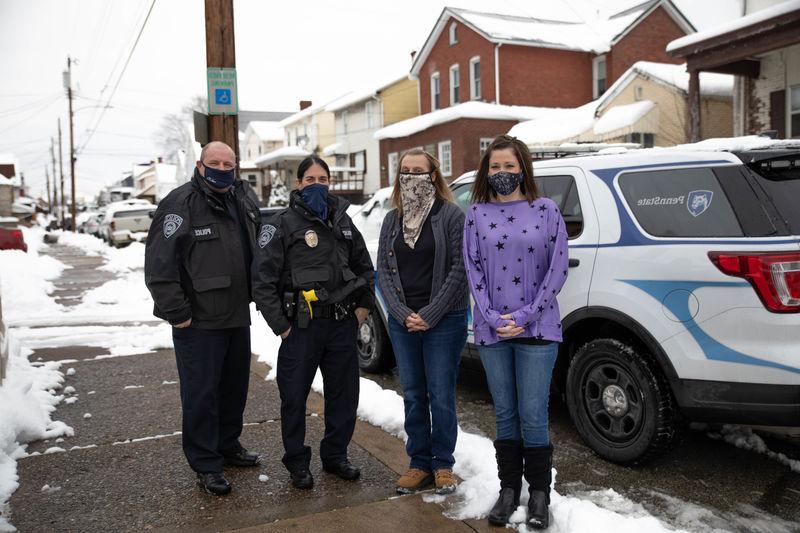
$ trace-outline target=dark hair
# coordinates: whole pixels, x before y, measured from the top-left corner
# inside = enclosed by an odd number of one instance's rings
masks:
[[[403,213],[400,183],[400,177],[403,160],[406,156],[421,155],[427,159],[430,168],[431,178],[436,191],[436,198],[450,202],[454,201],[452,193],[447,183],[441,174],[439,161],[429,153],[420,148],[412,148],[403,152],[399,158],[396,170],[396,177],[391,197],[391,203],[401,217]]]
[[[309,168],[315,164],[321,166],[325,171],[330,179],[330,171],[327,163],[322,159],[314,155],[312,155],[307,157],[301,161],[298,167],[297,174],[297,180],[300,181],[303,179],[305,173]]]
[[[498,150],[509,149],[514,153],[519,164],[523,175],[523,181],[521,185],[521,191],[529,202],[536,200],[540,195],[533,176],[532,157],[528,148],[522,141],[508,135],[500,135],[494,139],[488,147],[481,160],[472,189],[471,198],[471,203],[486,203],[495,198],[495,194],[488,182],[489,166],[492,152]]]

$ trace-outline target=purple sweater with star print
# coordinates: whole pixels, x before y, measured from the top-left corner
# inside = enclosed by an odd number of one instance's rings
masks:
[[[470,289],[475,301],[474,318],[474,335],[476,345],[488,345],[502,340],[496,333],[497,328],[506,325],[507,321],[499,317],[509,313],[517,325],[526,329],[516,338],[525,337],[561,342],[562,338],[559,308],[556,297],[566,280],[568,272],[568,248],[565,224],[556,204],[548,198],[540,198],[531,203],[526,200],[501,203],[482,203],[471,206],[468,211],[464,229],[464,255]]]

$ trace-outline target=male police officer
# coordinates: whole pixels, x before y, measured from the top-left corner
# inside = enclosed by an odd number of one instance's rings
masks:
[[[317,368],[321,369],[324,382],[325,416],[325,435],[320,446],[320,456],[324,469],[344,479],[353,480],[359,478],[360,470],[348,461],[347,450],[355,425],[359,391],[359,372],[356,340],[358,326],[365,318],[372,304],[373,266],[362,237],[346,213],[348,201],[328,194],[330,175],[327,163],[313,155],[301,162],[298,168],[298,189],[291,193],[290,206],[261,228],[254,266],[254,300],[274,333],[282,337],[277,366],[277,378],[281,399],[281,427],[285,452],[283,460],[295,487],[309,490],[314,484],[309,468],[310,448],[305,445],[306,400]]]
[[[249,325],[250,267],[260,226],[260,216],[255,195],[245,182],[235,179],[236,156],[229,146],[220,142],[212,142],[204,147],[191,180],[166,196],[157,208],[148,236],[145,257],[145,281],[155,303],[154,314],[173,325],[173,338],[179,376],[183,418],[183,450],[192,469],[197,473],[198,485],[211,494],[222,495],[230,492],[231,486],[222,474],[223,465],[254,466],[260,463],[260,455],[246,451],[239,442],[248,388],[251,351]]]

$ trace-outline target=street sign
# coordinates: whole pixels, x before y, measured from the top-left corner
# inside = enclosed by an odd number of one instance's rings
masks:
[[[207,75],[208,99],[208,111],[209,115],[234,115],[238,114],[238,101],[236,81],[236,72],[235,68],[207,68]]]

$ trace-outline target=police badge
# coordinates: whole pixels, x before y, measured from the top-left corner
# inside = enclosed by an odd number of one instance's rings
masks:
[[[266,224],[261,227],[261,229],[258,241],[259,247],[263,249],[272,239],[276,230],[276,227],[268,224]]]
[[[163,226],[163,231],[165,238],[169,239],[179,228],[183,222],[183,218],[176,214],[167,214],[164,221]]]
[[[308,230],[305,234],[305,241],[307,245],[311,248],[315,248],[318,244],[318,236],[314,230]]]

